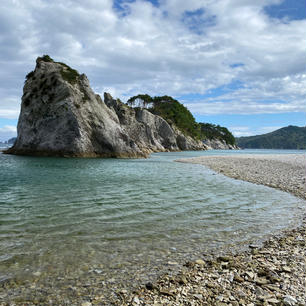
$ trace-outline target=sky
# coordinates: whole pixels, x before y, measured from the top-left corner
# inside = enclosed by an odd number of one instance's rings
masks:
[[[177,99],[190,110],[198,122],[206,122],[226,126],[236,137],[266,133],[288,125],[306,126],[306,0],[300,0],[113,0],[0,0],[0,142],[15,136],[25,75],[35,68],[36,57],[47,54],[57,61],[64,62],[87,76],[94,91],[99,94],[108,92],[124,101],[137,94],[148,94],[152,96],[168,95]]]

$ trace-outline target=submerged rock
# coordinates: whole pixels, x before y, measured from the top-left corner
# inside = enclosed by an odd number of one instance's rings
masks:
[[[25,155],[81,157],[147,157],[151,152],[166,151],[193,150],[203,150],[207,147],[201,142],[185,135],[175,127],[160,117],[151,113],[145,109],[134,109],[124,104],[118,99],[113,99],[110,94],[104,93],[104,102],[100,96],[94,93],[89,84],[87,77],[63,63],[53,61],[49,56],[37,57],[35,70],[28,74],[24,85],[20,116],[17,128],[17,139],[13,147],[7,150],[5,153]]]

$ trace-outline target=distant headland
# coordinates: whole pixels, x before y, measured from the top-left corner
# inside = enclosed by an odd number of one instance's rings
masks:
[[[289,126],[274,131],[266,134],[259,135],[246,137],[241,137],[235,139],[239,147],[243,148],[262,149],[302,149],[306,150],[306,127]]]

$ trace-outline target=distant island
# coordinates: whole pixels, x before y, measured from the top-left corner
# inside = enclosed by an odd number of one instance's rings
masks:
[[[306,127],[302,127],[294,126],[290,125],[290,126],[282,128],[266,134],[259,135],[246,137],[242,137],[236,138],[237,145],[241,148],[264,149],[306,149]]]
[[[236,149],[234,136],[225,128],[210,124],[198,124],[188,109],[176,100],[168,96],[155,97],[153,98],[148,95],[140,95],[130,98],[126,104],[119,100],[112,98],[110,94],[104,92],[104,99],[94,93],[85,74],[81,74],[64,63],[54,61],[48,54],[37,58],[35,69],[27,74],[23,92],[20,114],[17,127],[17,138],[12,147],[5,152],[9,154],[45,156],[88,157],[125,157],[129,158],[146,157],[153,152],[189,150],[204,150],[212,148]]]

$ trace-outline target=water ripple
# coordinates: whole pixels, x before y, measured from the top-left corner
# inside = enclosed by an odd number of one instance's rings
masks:
[[[111,268],[111,263],[120,263],[128,270],[135,269],[135,261],[140,266],[147,266],[150,260],[150,267],[143,273],[149,273],[153,265],[170,259],[177,260],[203,251],[203,247],[212,248],[249,239],[258,239],[273,231],[291,224],[300,213],[299,207],[304,206],[303,202],[285,193],[249,183],[236,181],[217,175],[201,166],[172,162],[181,155],[177,154],[156,154],[147,160],[62,159],[50,158],[31,158],[1,155],[0,170],[0,270],[4,272],[3,278],[31,271],[49,269],[51,265],[54,271],[69,267],[78,274],[82,265],[93,266],[98,263]],[[111,269],[105,268],[103,273],[112,274]]]

